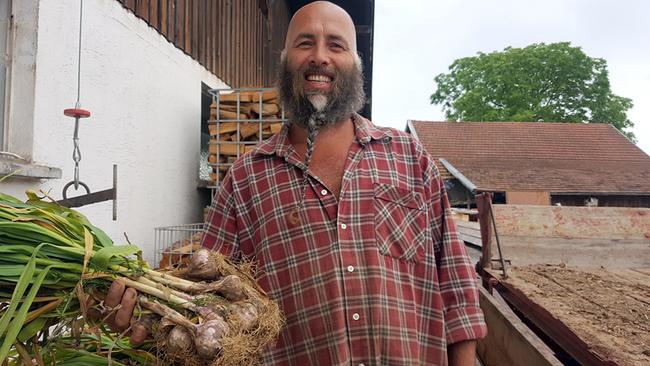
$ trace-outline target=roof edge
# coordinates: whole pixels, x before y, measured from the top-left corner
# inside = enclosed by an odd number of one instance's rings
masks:
[[[635,147],[644,154],[649,157],[650,157],[650,155],[648,154],[642,149],[634,142],[629,139],[622,131],[617,128],[612,124],[611,123],[607,123],[607,124],[623,137]]]
[[[414,121],[409,119],[407,122],[405,130],[408,134],[409,133],[419,140],[419,138],[415,129],[412,122]]]
[[[449,172],[451,174],[463,184],[470,192],[475,193],[477,192],[477,186],[472,182],[457,169],[450,163],[441,157],[439,160],[443,165]]]

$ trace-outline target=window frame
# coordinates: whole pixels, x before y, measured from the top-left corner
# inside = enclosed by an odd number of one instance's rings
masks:
[[[0,0],[0,6],[5,6],[9,9],[5,53],[4,58],[7,64],[4,91],[4,106],[0,133],[3,134],[0,149],[0,178],[10,175],[14,177],[43,179],[60,178],[62,173],[60,169],[33,163],[35,94],[36,78],[36,63],[38,44],[38,21],[40,1]]]

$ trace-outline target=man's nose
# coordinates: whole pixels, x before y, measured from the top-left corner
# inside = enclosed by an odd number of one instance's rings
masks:
[[[318,66],[324,65],[328,65],[330,61],[329,58],[329,54],[327,48],[323,45],[314,46],[310,55],[310,64]]]

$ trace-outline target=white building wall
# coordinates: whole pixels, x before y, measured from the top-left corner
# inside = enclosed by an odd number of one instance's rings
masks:
[[[81,107],[91,111],[92,117],[82,120],[79,133],[82,158],[80,165],[80,179],[94,191],[112,188],[112,164],[118,165],[117,221],[112,221],[112,205],[110,201],[78,208],[95,224],[103,229],[118,243],[125,243],[123,232],[127,233],[131,242],[142,247],[148,260],[153,259],[154,227],[200,222],[202,214],[197,188],[198,162],[200,144],[201,82],[213,88],[227,86],[197,62],[175,47],[153,29],[114,0],[84,0],[81,77]],[[48,180],[8,179],[1,183],[0,191],[23,198],[25,189],[42,189],[59,199],[64,185],[73,179],[72,142],[74,119],[63,116],[63,109],[74,107],[77,96],[77,57],[79,0],[40,0],[38,12],[38,35],[35,77],[33,159],[36,163],[62,169],[62,179]],[[68,196],[78,195],[72,188]]]

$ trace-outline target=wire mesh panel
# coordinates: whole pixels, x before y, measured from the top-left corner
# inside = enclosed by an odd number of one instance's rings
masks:
[[[210,175],[212,183],[211,188],[215,188],[223,178],[233,162],[243,154],[252,150],[259,142],[267,139],[279,132],[285,119],[284,113],[280,106],[277,92],[275,88],[240,88],[238,89],[218,89],[210,90],[213,100],[210,109],[210,117],[208,123],[210,138],[208,145],[208,165],[212,167]]]
[[[187,262],[191,257],[193,253],[199,249],[203,233],[204,227],[203,223],[188,224],[155,228],[154,248],[155,256],[155,265],[159,268],[171,268]]]

